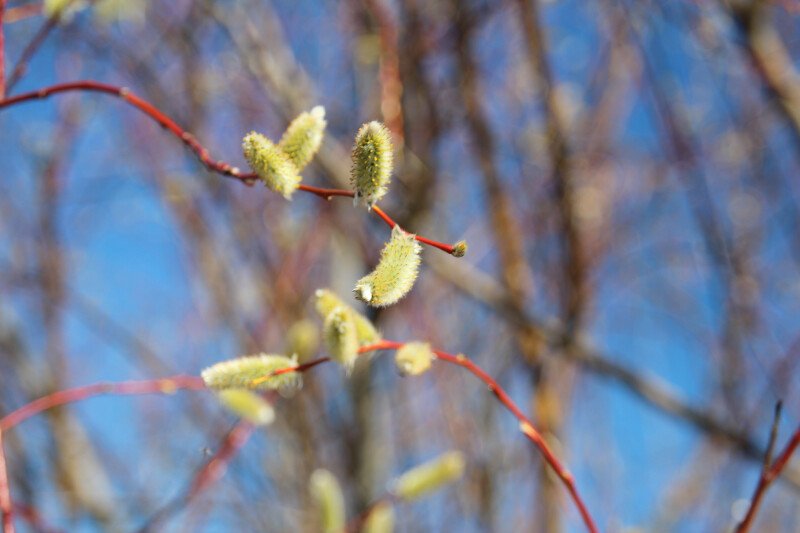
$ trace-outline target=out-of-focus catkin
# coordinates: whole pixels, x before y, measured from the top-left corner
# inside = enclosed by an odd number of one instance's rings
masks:
[[[332,359],[340,364],[349,372],[351,371],[358,355],[358,350],[359,346],[355,323],[352,317],[352,313],[345,306],[339,306],[330,312],[325,319],[323,326],[323,335],[326,346],[330,354]]]
[[[317,469],[312,473],[309,485],[310,493],[316,504],[321,528],[324,533],[341,533],[345,527],[345,506],[343,494],[338,481],[332,473],[324,469]]]
[[[358,340],[360,345],[372,344],[382,339],[380,334],[370,320],[347,304],[329,289],[318,289],[315,293],[315,307],[320,316],[324,320],[336,307],[344,307],[350,310],[356,329]]]
[[[233,413],[255,425],[269,425],[275,420],[275,412],[273,406],[258,394],[250,390],[237,388],[220,390],[217,394],[220,403]]]
[[[395,361],[396,367],[402,375],[419,375],[427,371],[430,367],[435,355],[432,350],[430,344],[421,342],[409,342],[400,347],[396,352]]]
[[[450,451],[430,461],[408,471],[395,481],[393,488],[393,492],[397,497],[407,500],[417,499],[446,485],[459,479],[463,475],[465,464],[463,455],[457,451]]]

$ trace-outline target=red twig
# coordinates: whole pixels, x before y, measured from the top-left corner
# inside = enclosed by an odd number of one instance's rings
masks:
[[[158,394],[170,394],[178,390],[200,390],[205,389],[205,385],[201,377],[182,375],[150,380],[130,381],[115,383],[100,383],[59,391],[30,402],[0,419],[0,431],[6,431],[27,419],[53,407],[83,400],[94,396],[110,394],[121,395]]]
[[[792,455],[800,444],[800,427],[798,427],[785,448],[769,468],[765,467],[762,472],[752,498],[750,506],[745,516],[737,527],[736,533],[746,533],[750,528],[767,489],[787,465]]]
[[[248,185],[253,185],[257,179],[256,174],[243,172],[238,168],[220,160],[214,160],[207,149],[190,133],[182,129],[177,123],[154,106],[136,95],[126,88],[93,81],[80,81],[54,85],[14,96],[0,101],[0,110],[26,101],[46,98],[55,94],[73,91],[97,92],[118,97],[138,109],[182,141],[190,149],[209,170],[230,178],[236,179]],[[353,197],[354,193],[348,190],[323,188],[301,184],[298,189],[329,200],[334,197]],[[439,249],[453,255],[454,246],[416,235],[416,240],[422,243]],[[376,205],[371,210],[391,228],[398,224]]]
[[[251,435],[254,429],[253,425],[245,421],[241,421],[227,434],[219,449],[210,460],[195,477],[190,487],[186,497],[187,503],[191,500],[198,494],[220,479],[226,469],[228,464],[233,457],[244,445]]]
[[[3,432],[0,428],[0,513],[2,513],[2,521],[3,533],[14,533],[15,530],[13,522],[13,506],[10,491],[10,487],[8,479],[3,442]]]

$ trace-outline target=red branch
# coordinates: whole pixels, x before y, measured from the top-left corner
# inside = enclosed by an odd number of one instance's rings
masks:
[[[0,419],[0,431],[6,431],[27,419],[53,407],[75,402],[99,395],[109,395],[170,394],[178,390],[201,390],[206,388],[201,377],[182,375],[172,377],[150,380],[130,381],[115,383],[100,383],[59,391],[42,397],[23,406]]]
[[[0,428],[0,512],[2,515],[2,521],[3,533],[14,533],[15,530],[13,522],[13,506],[10,491],[10,485],[8,479],[3,442],[3,432]]]
[[[196,390],[206,389],[203,381],[200,377],[180,375],[162,379],[113,383],[101,383],[57,392],[38,399],[16,410],[0,420],[0,431],[6,430],[45,410],[56,406],[78,401],[94,396],[106,394],[117,394],[122,395],[156,393],[171,393],[181,389]],[[467,370],[487,385],[498,401],[519,420],[521,430],[535,445],[545,461],[555,472],[566,488],[579,511],[588,531],[597,533],[598,529],[578,491],[571,473],[565,468],[533,425],[505,391],[495,380],[463,354],[454,355],[438,350],[433,350],[439,360],[459,366]],[[211,461],[203,472],[196,477],[189,494],[195,494],[221,475],[228,460],[242,446],[253,429],[247,424],[238,431],[234,430],[218,454],[220,461]],[[760,499],[760,494],[785,466],[794,450],[800,443],[800,428],[773,466],[765,475],[765,487],[759,489],[753,500]],[[265,381],[270,377],[290,372],[303,372],[329,361],[330,357],[323,357],[300,365],[277,370],[257,380],[258,382]],[[405,343],[384,340],[359,348],[359,354],[380,350],[400,348]],[[4,486],[0,479],[0,490]]]
[[[3,99],[0,95],[0,109],[31,100],[43,99],[56,94],[74,91],[97,92],[117,97],[138,109],[183,142],[209,170],[239,181],[249,186],[253,185],[257,179],[257,174],[242,172],[239,168],[221,160],[214,160],[207,149],[190,133],[181,128],[176,122],[153,105],[134,94],[128,88],[116,86],[94,81],[79,81],[54,85]],[[300,185],[298,189],[318,196],[324,199],[335,197],[353,197],[354,193],[350,190],[321,188],[307,185]],[[416,240],[422,243],[439,249],[453,255],[454,246],[436,241],[417,235]],[[398,224],[378,207],[373,206],[372,211],[391,228]]]
[[[187,502],[221,478],[225,471],[229,462],[233,457],[244,445],[251,435],[254,429],[253,425],[245,421],[241,421],[227,434],[219,449],[210,460],[195,477],[190,487],[186,497]]]
[[[736,529],[736,533],[745,533],[749,530],[755,516],[768,487],[777,478],[788,463],[792,455],[800,444],[800,427],[798,427],[784,450],[772,464],[772,466],[763,469],[751,501],[751,503],[745,516]]]

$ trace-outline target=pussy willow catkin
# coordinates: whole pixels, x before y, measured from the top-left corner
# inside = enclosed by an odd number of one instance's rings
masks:
[[[351,185],[355,193],[354,203],[360,201],[370,207],[386,194],[393,166],[393,148],[389,131],[384,125],[376,121],[363,124],[357,133],[352,152]]]
[[[323,320],[337,307],[344,307],[350,310],[356,327],[356,331],[358,339],[360,345],[372,344],[380,340],[382,337],[370,320],[345,303],[334,293],[328,289],[318,289],[315,293],[315,308]]]
[[[358,281],[354,289],[355,297],[374,307],[384,307],[395,303],[408,293],[412,287],[417,276],[420,262],[421,247],[417,242],[414,235],[406,233],[397,226],[392,229],[391,238],[382,251],[378,265],[372,272]]]
[[[259,354],[236,358],[218,363],[202,371],[201,376],[208,388],[219,390],[234,388],[239,388],[265,390],[287,390],[298,388],[302,385],[302,376],[298,372],[292,371],[276,375],[272,375],[275,371],[298,366],[295,357],[290,358],[282,355],[264,354]]]
[[[357,357],[359,345],[356,331],[356,327],[350,310],[345,307],[341,306],[331,311],[325,319],[323,327],[323,335],[327,349],[333,360],[344,366],[347,371],[351,371]]]
[[[326,126],[324,106],[316,106],[308,112],[303,112],[291,122],[281,139],[278,146],[289,158],[298,171],[302,170],[313,158],[320,148]]]
[[[249,165],[262,181],[272,190],[281,194],[289,200],[292,194],[299,186],[301,179],[297,169],[287,154],[263,135],[255,132],[250,132],[243,138],[243,153]]]

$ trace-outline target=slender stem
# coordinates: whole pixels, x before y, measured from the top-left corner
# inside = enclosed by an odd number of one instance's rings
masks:
[[[785,448],[769,468],[765,467],[762,472],[752,498],[750,506],[745,516],[737,527],[736,533],[746,533],[750,528],[767,489],[787,465],[792,455],[800,444],[800,427],[798,427]]]
[[[89,80],[58,84],[13,96],[5,99],[0,98],[0,109],[31,100],[43,99],[56,94],[74,91],[99,92],[120,98],[145,114],[183,142],[209,170],[239,181],[247,185],[253,185],[258,179],[255,173],[242,172],[239,168],[221,160],[214,160],[207,149],[190,133],[181,128],[176,122],[153,105],[134,94],[127,88]],[[350,190],[323,188],[301,184],[298,189],[328,200],[334,197],[353,197],[354,193]],[[416,235],[416,240],[422,243],[439,249],[452,255],[456,246],[443,243]],[[376,205],[371,210],[391,228],[398,224]]]
[[[14,533],[15,530],[13,522],[13,506],[10,491],[10,487],[7,473],[6,464],[3,441],[3,432],[0,428],[0,513],[2,513],[2,521],[3,533]]]
[[[210,460],[195,477],[186,496],[186,503],[190,501],[201,492],[217,481],[224,473],[228,464],[233,457],[244,445],[252,434],[254,429],[253,425],[245,421],[240,421],[226,436],[222,444],[219,449]]]
[[[99,395],[108,395],[171,394],[178,390],[205,390],[205,385],[201,377],[181,375],[171,377],[151,380],[129,381],[114,383],[100,383],[63,390],[42,397],[23,406],[0,419],[0,431],[6,431],[27,419],[53,407],[75,402]]]

